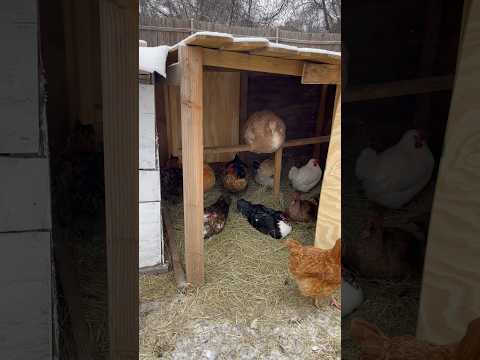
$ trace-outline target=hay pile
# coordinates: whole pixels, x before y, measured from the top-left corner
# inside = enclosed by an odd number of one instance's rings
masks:
[[[205,244],[205,286],[185,294],[177,293],[172,273],[157,276],[145,275],[140,278],[140,341],[141,359],[167,358],[172,359],[289,359],[293,358],[310,359],[338,359],[340,355],[340,311],[327,305],[318,310],[312,305],[312,301],[301,296],[294,280],[289,274],[287,265],[288,253],[282,242],[269,237],[252,228],[236,209],[235,199],[233,199],[227,224],[223,232],[207,240]],[[285,178],[282,183],[282,197],[274,199],[272,192],[251,182],[246,192],[240,197],[278,209],[286,207],[292,191]],[[182,205],[168,207],[170,217],[174,222],[172,236],[177,243],[182,260],[184,251]],[[290,237],[311,245],[314,240],[315,224],[295,224]],[[213,203],[221,193],[221,188],[217,186],[213,191],[206,194],[205,205]],[[319,194],[319,186],[310,193]]]

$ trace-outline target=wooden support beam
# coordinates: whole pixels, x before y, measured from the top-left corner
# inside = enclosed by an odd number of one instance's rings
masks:
[[[283,148],[302,146],[308,145],[325,143],[330,141],[330,136],[316,136],[316,137],[297,139],[290,140],[285,142],[283,146]]]
[[[139,355],[138,333],[139,329],[139,281],[138,277],[139,263],[139,178],[138,174],[139,162],[139,120],[138,73],[138,0],[124,1],[99,0],[100,22],[102,90],[103,108],[102,108],[104,151],[107,260],[108,286],[109,360],[125,360],[138,359]]]
[[[241,152],[251,151],[251,145],[241,144],[240,145],[236,145],[213,147],[204,147],[204,154],[236,153]],[[282,148],[295,147],[315,144],[319,144],[329,142],[330,136],[319,136],[315,137],[289,140],[285,142]],[[183,150],[180,147],[179,151]]]
[[[427,7],[426,18],[425,20],[426,24],[422,52],[419,67],[417,74],[419,77],[430,76],[435,72],[433,68],[438,50],[440,37],[443,9],[443,0],[430,0]],[[417,107],[414,114],[413,123],[414,127],[429,128],[430,113],[432,108],[431,99],[431,94],[427,93],[417,95]]]
[[[332,248],[337,240],[341,237],[341,85],[337,85],[335,102],[334,115],[328,151],[326,165],[324,172],[321,190],[317,220],[315,240],[315,247],[326,249]]]
[[[433,92],[437,91],[452,90],[454,77],[450,75],[445,76],[437,76],[414,79],[384,83],[352,86],[346,90],[345,96],[343,101],[344,103],[379,99],[393,97]]]
[[[281,176],[282,166],[283,149],[281,148],[275,152],[274,164],[275,166],[274,179],[274,183],[273,192],[275,196],[279,195],[280,191]]]
[[[480,136],[480,124],[478,117],[480,106],[478,99],[480,88],[480,49],[478,45],[480,38],[479,28],[480,22],[480,0],[472,0],[470,7],[464,14],[466,21],[458,57],[455,86],[453,90],[451,103],[431,215],[423,277],[417,333],[418,338],[435,343],[448,343],[457,341],[464,335],[467,324],[480,315],[480,275],[478,261],[480,254],[480,244],[478,237],[480,230],[479,213],[480,173],[478,140]],[[472,359],[479,358],[473,355]]]
[[[302,76],[303,72],[303,61],[269,57],[236,52],[207,49],[203,49],[204,59],[204,65],[217,67],[260,72],[298,76]]]
[[[180,64],[178,63],[174,63],[176,64],[168,65],[166,73],[167,77],[167,81],[170,86],[180,86],[181,72]]]
[[[171,222],[169,217],[166,211],[162,210],[162,218],[165,237],[169,250],[172,265],[174,273],[177,286],[177,289],[182,290],[188,287],[188,283],[187,283],[184,270],[182,266],[178,251],[177,245],[175,239],[172,238],[170,228],[171,230]]]
[[[204,281],[203,213],[204,209],[203,200],[203,53],[202,48],[185,45],[179,45],[179,60],[182,70],[182,74],[180,87],[181,107],[182,149],[183,187],[185,236],[185,256],[187,281],[195,286],[201,286]]]
[[[336,84],[340,82],[340,78],[341,74],[339,65],[324,64],[320,64],[312,63],[305,62],[303,68],[301,83],[304,84]]]
[[[328,90],[328,85],[323,85],[321,88],[320,100],[317,115],[315,135],[317,136],[321,136],[325,125],[326,117],[326,105]],[[321,144],[315,144],[313,152],[313,158],[319,159],[320,155],[321,148]]]

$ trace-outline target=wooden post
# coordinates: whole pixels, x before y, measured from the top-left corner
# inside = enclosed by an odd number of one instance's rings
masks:
[[[103,126],[105,182],[106,226],[108,285],[109,339],[109,359],[115,360],[138,359],[139,355],[138,333],[139,329],[138,315],[139,311],[139,281],[138,277],[139,261],[139,183],[138,176],[139,152],[138,43],[138,0],[129,1],[121,0],[100,0],[99,5],[100,20]]]
[[[321,136],[323,132],[325,124],[326,116],[326,102],[328,90],[328,85],[321,85],[321,90],[320,99],[317,117],[315,136]],[[314,146],[313,157],[317,159],[320,157],[320,153],[322,145],[321,144],[317,144]]]
[[[281,175],[282,168],[282,164],[283,148],[279,148],[275,153],[275,158],[274,163],[275,167],[274,178],[274,194],[275,196],[279,195],[280,191]]]
[[[182,146],[183,180],[184,213],[185,233],[185,256],[187,281],[196,287],[202,285],[204,280],[203,233],[203,52],[201,48],[181,44],[179,48],[179,61],[182,72],[180,88],[181,110]]]
[[[472,0],[470,6],[464,13],[465,20],[462,41],[459,47],[455,85],[453,90],[449,117],[447,125],[431,215],[428,237],[428,244],[425,261],[417,333],[418,338],[436,343],[447,343],[457,341],[464,335],[467,324],[480,315],[480,278],[478,260],[480,253],[480,243],[478,239],[480,224],[478,220],[480,184],[480,170],[478,158],[478,139],[480,135],[480,125],[478,118],[480,107],[478,100],[480,73],[480,51],[478,44],[480,37],[479,29],[480,0]],[[469,6],[467,1],[464,6]]]
[[[336,87],[336,92],[334,114],[326,163],[321,190],[315,238],[315,247],[326,249],[332,248],[338,238],[341,238],[341,87],[339,83]]]

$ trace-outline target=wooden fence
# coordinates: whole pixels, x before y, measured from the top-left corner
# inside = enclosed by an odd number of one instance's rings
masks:
[[[282,30],[277,28],[267,28],[251,27],[231,26],[220,24],[200,21],[161,17],[150,17],[140,16],[140,22],[139,33],[140,39],[147,41],[148,46],[173,45],[182,40],[191,34],[198,31],[208,31],[228,33],[237,36],[253,36],[264,37],[273,42],[302,47],[319,48],[336,51],[340,51],[341,47],[341,38],[340,34],[326,33],[307,33]]]

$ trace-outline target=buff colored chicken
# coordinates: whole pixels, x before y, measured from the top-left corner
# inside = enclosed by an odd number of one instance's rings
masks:
[[[254,113],[250,116],[245,124],[244,137],[245,143],[251,146],[251,151],[257,153],[272,153],[279,149],[284,143],[286,135],[286,126],[282,119],[271,111],[260,111]]]
[[[272,159],[267,159],[260,163],[256,162],[253,163],[254,169],[256,169],[255,180],[258,184],[269,187],[273,187],[274,183],[274,169],[275,171],[274,162]]]
[[[213,170],[208,164],[204,163],[203,174],[203,186],[204,192],[208,192],[210,190],[214,187],[216,181],[215,174]]]
[[[341,307],[333,296],[333,293],[340,288],[341,282],[341,241],[339,238],[332,249],[325,250],[311,246],[305,246],[295,240],[287,240],[286,244],[290,252],[288,268],[290,272],[295,278],[300,291],[304,296],[313,298],[315,306],[319,307],[319,301],[324,298],[331,296],[332,300],[331,304],[341,310]]]
[[[424,132],[419,130],[409,130],[402,137],[398,143],[381,153],[377,152],[371,148],[367,148],[362,151],[356,162],[356,176],[360,180],[368,198],[377,203],[388,208],[397,209],[410,201],[430,180],[434,166],[434,158],[426,142],[426,136]]]
[[[388,337],[378,328],[374,325],[360,319],[354,319],[351,323],[351,335],[353,339],[361,348],[361,355],[360,359],[365,360],[473,360],[480,360],[480,354],[480,317],[470,322],[468,326],[466,334],[460,342],[444,345],[437,345],[419,340],[412,336],[402,336]]]

